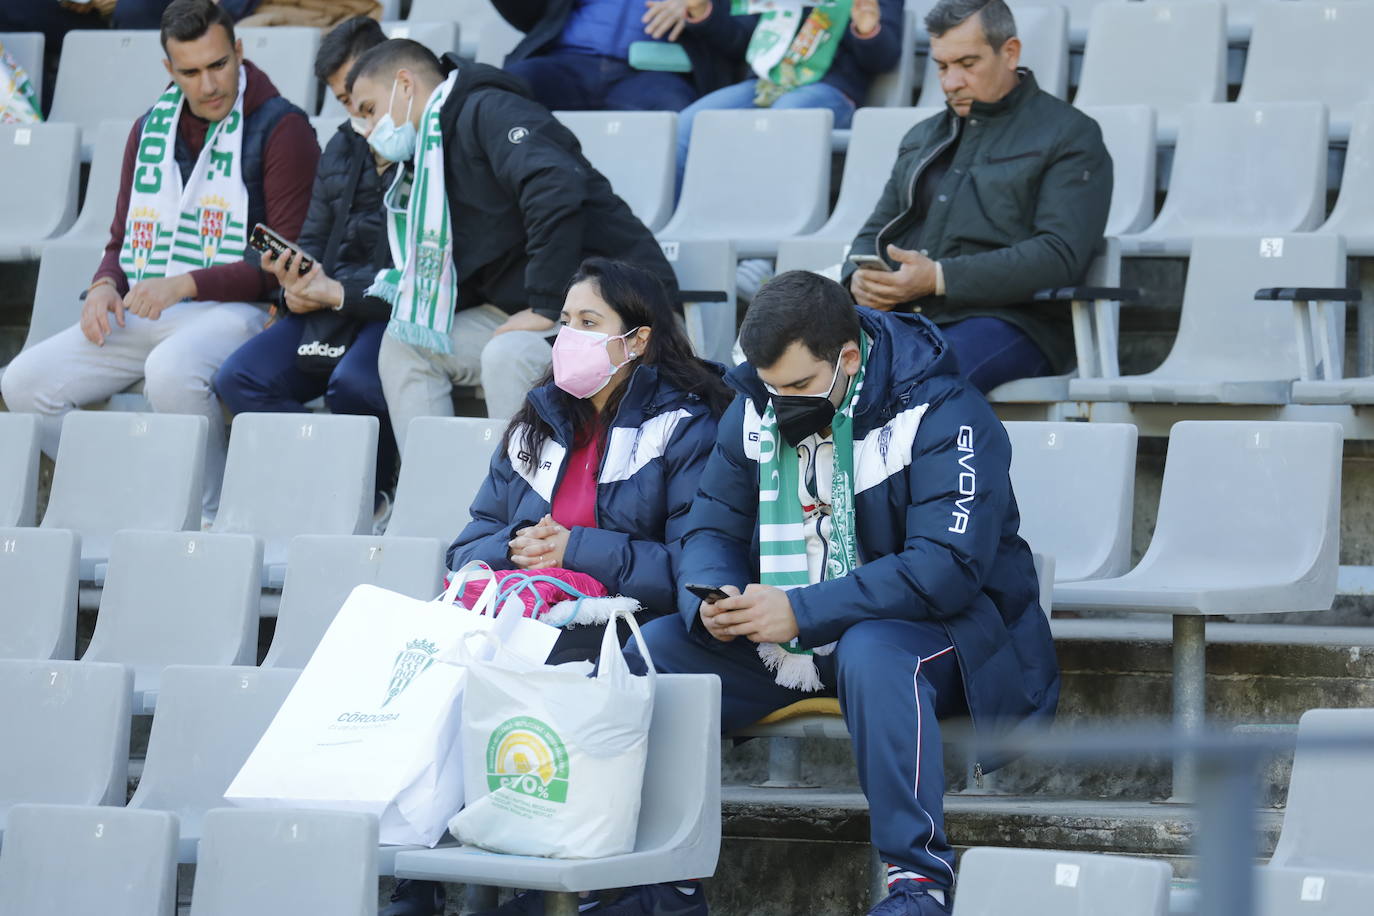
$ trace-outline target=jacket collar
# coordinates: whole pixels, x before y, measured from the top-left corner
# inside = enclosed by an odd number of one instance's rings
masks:
[[[1017,70],[1020,79],[1015,87],[1001,99],[995,102],[988,103],[975,101],[971,107],[969,117],[998,117],[1014,111],[1026,100],[1038,93],[1038,85],[1030,69],[1022,67]]]

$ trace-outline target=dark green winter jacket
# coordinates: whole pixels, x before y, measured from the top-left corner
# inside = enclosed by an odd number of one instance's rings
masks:
[[[1073,363],[1073,345],[1067,305],[1031,303],[1035,291],[1081,283],[1103,234],[1112,194],[1112,164],[1095,120],[1040,89],[1029,70],[1022,70],[1019,85],[998,103],[974,103],[966,119],[949,109],[914,126],[902,140],[893,172],[875,210],[853,241],[851,253],[887,256],[887,244],[920,251],[941,263],[946,293],[907,304],[939,325],[981,315],[1001,318],[1024,330],[1062,373]],[[929,213],[915,201],[918,177],[956,139],[959,147],[943,176],[931,191]],[[847,287],[854,266],[846,262],[843,279]]]

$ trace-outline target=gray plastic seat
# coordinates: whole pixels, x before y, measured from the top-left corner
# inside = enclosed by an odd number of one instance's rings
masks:
[[[1330,216],[1321,228],[1321,232],[1339,234],[1345,237],[1348,253],[1353,257],[1374,257],[1374,209],[1368,205],[1374,198],[1374,100],[1356,106],[1341,182],[1339,195]]]
[[[29,326],[23,348],[27,349],[79,321],[82,303],[79,296],[87,287],[102,258],[105,240],[85,240],[71,241],[64,238],[46,243],[41,257]]]
[[[0,412],[0,527],[32,526],[35,520],[39,462],[39,428],[36,416]]]
[[[244,535],[123,531],[115,535],[111,546],[110,563],[94,632],[82,661],[111,661],[129,666],[134,672],[134,713],[147,714],[155,708],[163,670],[171,665],[252,665],[256,658],[261,545],[257,539]]]
[[[0,658],[27,659],[70,659],[74,657],[78,592],[79,538],[71,531],[28,528],[0,528],[0,600]]]
[[[102,120],[94,130],[94,146],[81,209],[74,224],[60,237],[64,243],[79,241],[98,245],[102,251],[109,238],[110,225],[113,219],[121,177],[124,152],[133,123],[133,118],[123,120]],[[84,289],[95,269],[94,265],[77,278]],[[45,258],[52,245],[44,247]]]
[[[674,272],[680,290],[710,291],[724,297],[719,301],[685,301],[684,318],[689,339],[698,355],[728,365],[732,363],[731,352],[736,336],[736,284],[737,252],[733,241],[720,239],[701,239],[688,241],[661,241],[661,247]]]
[[[263,662],[264,667],[304,668],[344,601],[357,585],[372,584],[422,600],[432,599],[443,590],[444,548],[437,540],[427,537],[301,536],[292,540],[273,642]]]
[[[74,913],[98,913],[102,916],[176,916],[176,865],[174,854],[177,826],[175,816],[164,812],[132,811],[108,807],[24,804],[11,809],[5,845],[0,851],[0,902],[5,912],[35,916],[67,916]]]
[[[1068,95],[1069,61],[1069,18],[1067,10],[1061,5],[1017,5],[1013,10],[1018,36],[1022,41],[1021,65],[1032,70],[1039,88],[1064,100]],[[945,97],[939,79],[938,68],[933,59],[928,59],[918,102],[920,107],[935,107],[945,104]]]
[[[477,62],[496,67],[503,66],[505,59],[526,36],[499,16],[481,24],[476,31],[475,42],[469,47],[467,43],[468,36],[474,33],[465,25],[466,19],[460,19],[460,52],[464,57],[471,55]]]
[[[823,224],[827,216],[830,180],[832,112],[820,109],[792,110],[704,110],[695,118],[678,207],[671,220],[657,235],[664,240],[733,239],[739,257],[775,257],[779,240],[812,232]],[[762,161],[770,164],[765,171],[757,167]]]
[[[65,231],[76,218],[80,175],[80,131],[75,125],[54,123],[0,125],[0,172],[25,178],[7,182],[5,193],[5,219],[0,222],[0,262],[38,259],[45,241]]]
[[[319,107],[318,93],[320,84],[314,72],[314,61],[321,35],[320,28],[274,26],[237,28],[235,34],[242,44],[245,59],[255,64],[269,77],[281,96],[301,108],[309,115],[315,113]]]
[[[1205,693],[1205,615],[1236,615],[1327,610],[1335,597],[1338,565],[1342,444],[1342,428],[1335,423],[1225,421],[1176,423],[1171,432],[1154,535],[1144,557],[1130,572],[1115,578],[1057,584],[1055,607],[1077,611],[1104,609],[1170,614],[1173,621],[1175,725],[1190,730],[1203,726]],[[1192,790],[1190,775],[1175,768],[1175,793],[1186,798]]]
[[[469,59],[477,59],[481,32],[486,25],[498,26],[491,34],[507,30],[515,33],[517,42],[525,36],[506,23],[488,0],[413,0],[406,19],[416,21],[452,21],[458,23],[460,31],[459,55]],[[503,61],[497,60],[493,65],[500,66]]]
[[[1374,79],[1374,58],[1368,51],[1374,40],[1374,7],[1366,3],[1303,3],[1271,2],[1254,6],[1254,25],[1249,43],[1244,78],[1238,100],[1259,103],[1319,100],[1329,108],[1333,136],[1340,139],[1348,138],[1356,104],[1370,98]]]
[[[1054,556],[1056,582],[1119,576],[1130,568],[1137,428],[1129,423],[1009,422],[1005,424],[1012,445],[1011,478],[1021,518],[1021,535],[1035,551]]]
[[[375,483],[375,466],[379,426],[376,417],[277,413],[243,413],[234,416],[219,510],[212,531],[255,535],[264,541],[263,586],[281,588],[290,538],[302,534],[371,534]]]
[[[129,124],[145,113],[169,82],[158,30],[72,30],[64,39],[49,121],[76,124],[82,131],[82,158],[89,162],[100,122],[109,119],[125,119]],[[110,73],[118,73],[119,79],[109,79]]]
[[[5,829],[8,812],[15,804],[34,803],[123,806],[127,794],[132,672],[120,665],[65,661],[0,660],[0,691],[6,699],[0,706],[0,733],[5,734],[5,752],[0,755],[0,837]]]
[[[269,669],[248,667],[173,666],[164,670],[157,712],[153,719],[142,776],[128,808],[175,813],[179,827],[174,855],[179,863],[195,863],[204,814],[212,809],[226,806],[224,793],[256,746],[295,683],[300,671],[286,668]]]
[[[942,112],[944,108],[868,107],[855,111],[838,195],[833,212],[823,225],[811,234],[780,241],[778,248],[777,271],[800,269],[819,271],[841,262],[847,255],[851,242],[872,214],[891,175],[902,139],[917,124]]]
[[[908,107],[913,105],[917,39],[925,36],[920,13],[916,8],[906,7],[903,14],[903,32],[900,44],[898,63],[894,69],[875,76],[869,88],[866,105],[882,107]]]
[[[1183,111],[1167,196],[1156,221],[1140,233],[1122,237],[1123,254],[1187,256],[1197,236],[1243,232],[1252,235],[1280,235],[1314,230],[1323,221],[1325,210],[1327,159],[1327,120],[1325,107],[1319,102],[1274,102],[1189,105]]]
[[[1255,290],[1266,287],[1344,287],[1347,258],[1342,240],[1336,236],[1311,234],[1268,237],[1242,236],[1200,237],[1195,243],[1186,282],[1177,336],[1167,359],[1154,371],[1133,377],[1073,379],[1069,384],[1069,395],[1072,400],[1173,403],[1286,404],[1293,381],[1300,376],[1299,349],[1294,339],[1292,306],[1286,302],[1255,302]]]
[[[632,853],[598,859],[574,860],[501,855],[464,847],[399,852],[395,858],[395,874],[401,877],[535,889],[565,893],[705,877],[714,874],[720,847],[720,682],[714,675],[658,675],[635,847]]]
[[[44,61],[45,37],[42,32],[0,32],[0,46],[26,71],[35,94],[41,99],[44,79]]]
[[[422,21],[415,19],[383,21],[382,28],[388,38],[414,40],[426,46],[438,56],[458,50],[460,30],[457,21],[446,17],[432,21]],[[321,117],[328,118],[332,126],[347,118],[347,113],[327,86],[322,91]],[[328,136],[332,135],[332,131],[321,138],[321,149]]]
[[[1089,35],[1092,14],[1096,7],[1105,3],[1123,2],[1123,0],[1063,0],[1058,5],[1066,8],[1069,18],[1069,32],[1072,49],[1082,50]],[[1036,0],[1027,3],[1022,0],[1012,0],[1009,5],[1019,22],[1021,9],[1026,6],[1038,6],[1042,4]]]
[[[116,530],[171,531],[199,528],[207,423],[205,417],[173,414],[137,414],[101,411],[72,411],[65,416],[54,470],[52,488],[42,527],[78,531],[82,540],[81,581],[100,581]]]
[[[1154,0],[1148,3],[1102,2],[1093,9],[1091,26],[1074,103],[1079,108],[1124,105],[1151,105],[1164,136],[1175,136],[1185,105],[1226,101],[1226,7],[1212,0]]]
[[[1012,912],[1036,916],[1052,914],[1111,914],[1115,916],[1165,916],[1169,910],[1169,890],[1173,871],[1167,862],[1149,859],[1051,850],[980,847],[968,850],[962,857],[959,870],[959,891],[954,900],[953,916],[1002,916]]]
[[[1256,916],[1367,916],[1370,900],[1374,898],[1374,873],[1359,873],[1269,866],[1257,870]]]
[[[469,506],[486,479],[492,457],[500,447],[508,421],[463,417],[418,417],[410,421],[393,510],[386,532],[387,537],[433,537],[447,547],[469,521]]]
[[[661,228],[672,214],[675,174],[677,115],[672,112],[643,111],[627,112],[556,112],[556,116],[577,138],[587,159],[610,183],[615,192],[652,232]]]
[[[1096,120],[1101,130],[1104,144],[1113,162],[1113,187],[1110,207],[1104,236],[1120,236],[1143,230],[1155,217],[1156,173],[1156,123],[1154,111],[1146,105],[1122,105],[1082,107],[1083,112]],[[1146,6],[1138,3],[1110,4],[1110,6]]]
[[[248,914],[328,913],[332,916],[376,916],[378,823],[373,815],[347,812],[291,810],[252,810],[219,808],[205,815],[190,912],[191,916],[244,916]]]
[[[347,120],[347,115],[335,99],[333,106],[334,114],[327,113],[310,119],[311,125],[315,132],[317,141],[322,151],[334,137],[334,136],[343,121]],[[331,109],[330,103],[326,103],[325,108],[327,112]]]

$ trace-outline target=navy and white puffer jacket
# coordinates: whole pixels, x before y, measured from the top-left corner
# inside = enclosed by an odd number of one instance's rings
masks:
[[[598,528],[572,527],[562,566],[595,577],[612,593],[634,598],[653,616],[675,610],[673,564],[702,471],[714,445],[718,419],[699,396],[681,391],[661,379],[654,366],[638,366],[633,373],[604,443],[598,476],[595,511]],[[561,393],[550,383],[529,393],[537,412],[553,429],[531,473],[519,454],[523,437],[517,430],[508,449],[494,454],[488,476],[471,507],[471,520],[450,547],[447,556],[450,570],[477,559],[499,569],[512,568],[508,544],[517,529],[533,524],[549,512],[553,496],[561,482],[575,435],[567,416],[557,405]]]

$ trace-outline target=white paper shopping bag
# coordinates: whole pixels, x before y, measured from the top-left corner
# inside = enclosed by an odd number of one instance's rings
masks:
[[[508,613],[494,617],[482,613],[495,597],[493,587],[471,611],[447,603],[468,577],[458,574],[442,601],[420,601],[370,585],[359,585],[348,597],[278,713],[224,796],[230,803],[242,806],[319,808],[370,812],[379,817],[382,843],[433,846],[443,835],[446,822],[464,804],[460,734],[461,696],[468,676],[463,668],[437,662],[442,654],[454,652],[466,635],[488,631],[508,650],[543,659],[558,636],[556,628]]]

